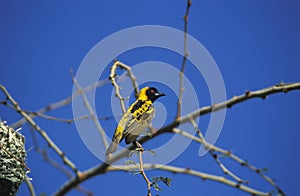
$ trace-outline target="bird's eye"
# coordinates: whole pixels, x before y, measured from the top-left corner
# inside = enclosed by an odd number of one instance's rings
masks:
[[[153,88],[152,90],[151,88],[150,93],[152,93],[153,95],[154,91]]]

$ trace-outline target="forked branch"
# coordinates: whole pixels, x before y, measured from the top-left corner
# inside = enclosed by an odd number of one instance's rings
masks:
[[[124,102],[125,99],[122,97],[120,91],[121,87],[117,84],[116,79],[116,75],[117,77],[116,71],[117,67],[119,67],[126,70],[128,74],[128,77],[131,79],[132,83],[135,93],[135,97],[138,97],[139,91],[137,81],[132,72],[130,67],[121,62],[117,60],[116,59],[114,63],[112,66],[110,71],[110,75],[109,78],[112,84],[115,88],[115,94],[116,96],[119,100],[121,105],[121,107],[123,114],[127,111],[126,110]]]

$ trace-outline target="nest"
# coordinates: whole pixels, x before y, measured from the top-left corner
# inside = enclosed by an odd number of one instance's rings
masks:
[[[27,176],[25,175],[28,173],[28,169],[25,163],[26,157],[26,153],[24,145],[25,141],[25,137],[16,131],[12,128],[8,126],[3,122],[0,122],[0,195],[11,196],[16,195],[19,185],[24,181]]]

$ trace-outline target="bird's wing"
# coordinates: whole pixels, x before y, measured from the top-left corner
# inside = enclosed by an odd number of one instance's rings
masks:
[[[124,135],[123,135],[125,139],[126,144],[128,144],[134,142],[136,139],[147,127],[151,121],[155,114],[155,110],[153,106],[151,106],[148,111],[141,115],[137,118],[132,117],[130,121],[129,120],[125,128]]]
[[[127,111],[122,117],[118,124],[118,125],[115,131],[113,136],[112,141],[106,151],[106,155],[107,155],[116,151],[120,142],[124,137],[124,131],[126,128],[128,123],[132,118],[132,113],[131,115],[130,111]]]

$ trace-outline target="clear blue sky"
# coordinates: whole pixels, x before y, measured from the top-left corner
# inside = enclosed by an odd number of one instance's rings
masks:
[[[110,34],[129,27],[152,24],[168,26],[182,30],[186,1],[159,1],[114,1],[100,2],[68,1],[70,2],[52,1],[45,2],[37,1],[1,1],[0,6],[0,83],[4,85],[18,102],[22,108],[33,111],[70,95],[73,89],[69,72],[71,68],[76,72],[83,59],[93,46]],[[189,33],[204,45],[211,54],[218,65],[223,77],[228,98],[243,93],[247,90],[254,90],[270,86],[281,82],[294,82],[300,80],[300,1],[266,0],[243,1],[234,0],[232,1],[194,1],[191,10],[189,22]],[[231,150],[259,168],[268,168],[267,174],[276,180],[279,186],[290,196],[299,194],[297,179],[300,175],[299,144],[299,126],[300,92],[293,92],[273,95],[264,100],[251,100],[238,105],[227,111],[225,123],[216,145]],[[85,147],[78,134],[74,125],[69,125],[38,118],[37,122],[77,165],[81,171],[98,164],[99,160]],[[156,192],[161,195],[246,195],[245,193],[221,184],[183,175],[164,172],[150,171],[149,176],[164,176],[173,178],[171,188],[161,184],[162,192]],[[83,185],[98,195],[143,195],[147,192],[142,176],[123,173],[109,173],[86,181]],[[27,163],[32,170],[29,175],[33,180],[37,194],[45,193],[50,196],[68,178],[44,162],[42,157],[32,150],[28,152]],[[216,174],[223,174],[210,156],[200,157],[197,154],[199,147],[193,142],[187,150],[170,164],[192,168]],[[131,51],[118,59],[130,65],[151,60],[167,62],[179,69],[182,57],[163,51],[152,49],[147,50]],[[228,167],[259,189],[268,191],[273,189],[254,174],[232,162],[226,162]],[[175,116],[175,99],[169,96],[160,100],[168,112],[167,122],[171,122]],[[19,114],[0,105],[0,117],[12,124],[20,118]],[[197,93],[202,95],[200,105],[210,105],[210,98],[203,80]],[[72,108],[68,106],[49,114],[63,118],[72,118]],[[29,126],[25,125],[22,132],[27,138],[27,150],[33,146]],[[110,136],[117,121],[111,120],[103,124]],[[192,81],[198,79],[193,77],[193,68],[189,62],[186,72]],[[146,145],[150,147],[171,137],[163,136]],[[18,195],[28,195],[27,187],[23,184]],[[209,116],[200,121],[200,127],[205,130]],[[96,112],[102,115],[111,115],[111,109]],[[105,93],[111,93],[112,86],[104,87]],[[38,137],[40,147],[46,147],[45,142]],[[61,161],[50,149],[49,154],[56,160]],[[81,195],[77,192],[73,191],[68,195]],[[104,98],[98,94],[99,103]],[[1,101],[5,97],[0,95]]]

